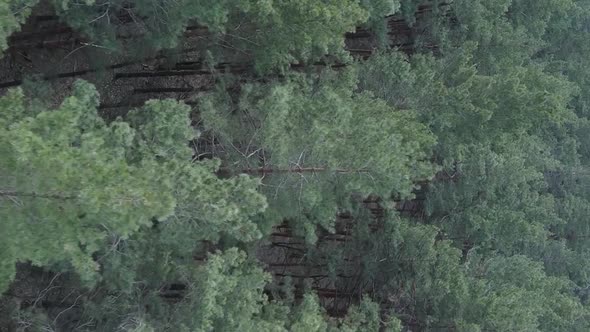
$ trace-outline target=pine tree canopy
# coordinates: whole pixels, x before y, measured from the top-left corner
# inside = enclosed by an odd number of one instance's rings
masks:
[[[0,331],[239,332],[411,332],[590,331],[590,0],[0,0]]]
[[[409,110],[396,110],[369,93],[354,93],[355,71],[339,73],[323,73],[326,77],[313,78],[306,75],[296,75],[281,83],[245,86],[237,103],[227,105],[231,99],[223,90],[204,99],[201,109],[201,116],[205,127],[217,134],[226,146],[228,164],[237,173],[263,174],[263,185],[269,198],[270,210],[282,218],[300,220],[294,223],[313,233],[317,223],[330,229],[334,228],[329,222],[340,208],[344,208],[349,200],[345,193],[354,194],[410,197],[416,181],[430,177],[434,170],[428,159],[434,139],[427,129],[417,121],[415,113]]]
[[[214,162],[191,164],[187,141],[195,136],[189,125],[188,107],[172,100],[154,101],[129,114],[129,123],[119,119],[108,124],[97,115],[98,94],[92,85],[79,80],[74,87],[72,94],[55,110],[34,111],[26,108],[21,90],[13,90],[1,100],[2,116],[1,150],[2,188],[3,250],[2,284],[4,288],[13,276],[15,262],[29,261],[37,265],[67,263],[86,280],[93,280],[100,266],[91,256],[108,245],[114,239],[125,239],[142,228],[149,227],[155,222],[182,222],[199,225],[202,239],[214,239],[222,232],[240,239],[251,239],[259,236],[256,225],[247,222],[248,217],[265,209],[265,198],[256,192],[257,182],[241,177],[224,180],[218,179],[214,173],[216,166]],[[188,208],[197,214],[186,217]],[[210,188],[206,195],[202,191],[206,188]],[[235,227],[227,227],[234,222]]]

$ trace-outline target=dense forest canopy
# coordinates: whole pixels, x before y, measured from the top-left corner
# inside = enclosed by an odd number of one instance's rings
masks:
[[[589,331],[590,325],[590,60],[590,0],[113,0],[0,0],[0,323],[1,331]]]

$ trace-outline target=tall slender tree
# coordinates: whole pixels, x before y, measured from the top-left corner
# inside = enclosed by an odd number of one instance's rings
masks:
[[[270,202],[269,213],[275,214],[275,224],[282,219],[293,219],[295,226],[305,229],[312,240],[317,223],[331,230],[336,211],[346,208],[351,194],[410,197],[416,180],[428,178],[434,170],[429,161],[430,149],[434,141],[426,128],[417,121],[413,112],[408,110],[399,111],[390,107],[369,93],[355,93],[355,72],[323,72],[320,77],[294,75],[285,82],[271,85],[250,85],[243,88],[237,102],[231,104],[232,97],[222,91],[205,99],[201,104],[200,112],[205,128],[220,137],[225,147],[224,157],[227,167],[238,173],[258,174],[264,178],[263,188]]]
[[[244,176],[226,180],[218,179],[214,173],[216,167],[215,162],[191,163],[187,142],[195,135],[189,124],[188,107],[173,101],[150,102],[140,111],[132,113],[130,123],[119,120],[107,124],[97,115],[98,95],[90,84],[80,81],[75,86],[72,96],[67,98],[56,111],[27,109],[21,92],[16,89],[1,99],[0,125],[3,129],[0,135],[0,150],[3,156],[0,166],[2,173],[0,199],[2,219],[2,290],[6,289],[15,272],[14,263],[27,260],[36,265],[69,264],[86,280],[94,280],[100,264],[92,258],[96,252],[109,246],[109,239],[126,239],[134,233],[157,222],[164,222],[182,217],[186,207],[198,212],[185,222],[200,225],[204,238],[215,238],[220,231],[244,239],[256,238],[260,234],[248,218],[264,209],[266,205],[264,198],[256,192],[257,181],[248,179]]]

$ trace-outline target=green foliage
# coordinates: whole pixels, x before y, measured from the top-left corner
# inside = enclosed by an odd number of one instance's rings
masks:
[[[465,45],[463,50],[438,61],[429,57],[416,56],[409,64],[400,54],[385,54],[371,59],[362,65],[360,82],[360,86],[395,105],[408,107],[418,111],[423,121],[429,124],[438,139],[437,157],[447,165],[449,159],[462,160],[466,154],[465,150],[472,142],[491,143],[502,141],[506,135],[520,135],[524,133],[537,133],[550,124],[558,125],[572,118],[572,110],[567,108],[568,102],[576,89],[562,77],[545,73],[541,67],[536,66],[522,67],[518,66],[505,68],[502,74],[490,75],[481,74],[470,53],[469,45]]]
[[[464,48],[465,44],[473,42],[476,46],[473,52],[480,71],[487,74],[500,72],[506,67],[531,63],[535,55],[546,46],[546,34],[552,30],[555,19],[564,15],[571,15],[575,0],[545,0],[541,1],[521,0],[471,1],[456,0],[446,3],[442,10],[438,10],[435,15],[430,17],[431,23],[423,23],[424,29],[418,38],[430,40],[435,42],[439,51],[445,56],[453,53],[458,49]]]
[[[298,304],[288,301],[269,301],[263,290],[272,277],[263,271],[259,265],[235,247],[224,252],[217,252],[208,256],[208,261],[199,267],[189,261],[176,267],[174,273],[152,284],[142,277],[126,287],[117,286],[109,291],[99,292],[92,301],[86,304],[85,313],[81,319],[99,330],[138,329],[161,331],[350,331],[354,327],[365,327],[365,331],[378,331],[379,323],[376,304],[366,299],[359,308],[353,308],[340,324],[330,319],[323,313],[316,296],[307,293]],[[168,302],[161,296],[167,282],[187,286],[182,292],[181,300],[173,303]]]
[[[342,324],[341,331],[356,331],[360,330],[373,331],[378,331],[381,325],[380,321],[379,306],[377,303],[371,301],[366,298],[365,297],[359,306],[355,306],[350,309],[347,317],[343,320]]]
[[[8,262],[29,260],[38,265],[49,264],[56,260],[68,261],[85,277],[89,279],[97,267],[89,256],[98,249],[108,230],[125,237],[150,222],[151,218],[165,218],[173,212],[174,202],[171,195],[162,195],[160,188],[165,188],[166,183],[158,184],[150,178],[157,178],[158,167],[147,159],[143,168],[127,164],[120,154],[111,154],[110,150],[119,151],[128,147],[128,137],[133,134],[128,125],[118,125],[106,126],[95,112],[99,97],[89,84],[79,83],[76,87],[73,96],[66,99],[57,111],[34,114],[18,111],[24,107],[17,98],[11,97],[10,101],[17,102],[3,109],[4,130],[2,134],[3,170],[3,219],[10,221],[3,232],[3,242],[16,249]],[[10,281],[3,278],[3,283]]]
[[[590,228],[586,219],[590,211],[590,137],[589,2],[584,0],[455,0],[451,1],[385,0],[246,0],[112,1],[53,0],[58,16],[89,40],[88,46],[126,55],[142,56],[163,49],[195,47],[202,51],[218,85],[217,90],[200,97],[197,112],[174,100],[154,100],[108,123],[97,114],[99,95],[89,83],[76,82],[72,96],[55,108],[45,106],[52,93],[28,81],[22,90],[11,90],[0,98],[0,286],[0,322],[31,330],[178,331],[585,331],[590,329]],[[287,244],[267,241],[286,250],[280,258],[300,260],[285,269],[318,270],[321,276],[292,282],[288,279],[273,279],[258,260],[268,261],[265,237],[280,222],[288,223]],[[385,46],[391,41],[402,44],[408,55],[389,49],[351,66],[343,36],[360,25],[373,30]],[[0,1],[0,49],[6,49],[6,38],[22,24],[35,1]],[[253,63],[257,77],[245,75],[230,81],[214,69],[214,61]],[[29,263],[58,273],[31,298],[17,294],[34,278]],[[79,295],[74,301],[61,297],[69,317],[46,294],[61,287]],[[191,46],[182,37],[188,25],[208,34]],[[339,311],[347,293],[351,295],[346,317],[328,317],[335,310]],[[328,304],[321,291],[326,286],[341,292]],[[306,65],[316,62],[349,65],[335,70]],[[400,19],[383,20],[384,15],[399,14],[409,29],[402,28]],[[346,42],[353,48],[374,42],[357,39]],[[191,127],[190,118],[197,120],[199,132]],[[362,203],[366,196],[380,200]],[[302,72],[289,71],[294,63]]]
[[[254,58],[257,71],[262,73],[277,69],[283,70],[293,63],[315,61],[327,55],[337,56],[343,59],[348,58],[343,49],[345,32],[353,31],[357,25],[367,20],[369,14],[354,0],[297,1],[226,0],[220,1],[198,0],[167,1],[151,0],[135,1],[131,7],[126,1],[55,1],[60,15],[74,28],[83,32],[102,47],[114,51],[142,53],[157,50],[177,47],[185,29],[191,21],[206,26],[218,41],[209,46],[213,49],[217,47],[219,51],[228,47],[234,52]],[[128,25],[137,36],[130,41],[120,40],[119,36],[127,32],[119,25]],[[121,21],[125,18],[133,23]],[[224,45],[221,49],[215,45]]]
[[[553,196],[541,193],[546,189],[543,174],[535,170],[531,165],[527,165],[527,155],[520,149],[527,146],[527,142],[523,140],[510,142],[503,140],[503,153],[494,153],[490,148],[476,145],[469,149],[466,158],[458,162],[452,174],[447,173],[449,178],[431,186],[426,209],[435,223],[440,224],[450,238],[455,239],[459,245],[472,244],[483,250],[489,250],[510,253],[522,252],[533,245],[544,242],[548,234],[549,226],[561,224],[561,220],[556,214]]]
[[[14,274],[13,264],[18,261],[30,261],[36,265],[47,265],[67,261],[86,281],[94,280],[99,264],[91,258],[93,254],[107,246],[109,236],[125,239],[143,227],[151,225],[153,221],[164,222],[181,218],[187,205],[196,213],[189,221],[201,227],[204,239],[216,238],[221,231],[245,240],[259,236],[255,225],[249,223],[248,216],[261,212],[266,206],[265,199],[256,193],[257,182],[243,177],[220,181],[214,174],[216,167],[214,163],[190,164],[190,150],[183,148],[193,136],[188,123],[189,107],[172,101],[151,102],[146,107],[131,114],[132,122],[117,120],[107,125],[97,114],[98,95],[92,86],[83,82],[78,82],[71,97],[67,98],[57,110],[35,112],[25,109],[20,90],[13,91],[0,102],[2,109],[0,147],[3,157],[0,166],[2,170],[1,213],[4,221],[2,234],[3,252],[2,286],[4,290]],[[138,120],[138,112],[146,116]]]
[[[364,22],[367,18],[367,13],[359,5],[357,1],[328,0],[324,1],[305,0],[297,1],[250,2],[237,7],[243,12],[255,23],[255,30],[244,31],[244,42],[237,43],[237,47],[252,51],[259,72],[263,72],[273,68],[286,68],[289,64],[299,62],[305,63],[316,60],[328,54],[334,56],[345,58],[343,33],[353,31],[358,24]]]
[[[210,331],[237,330],[244,331],[271,330],[275,324],[256,317],[260,315],[262,307],[267,303],[267,299],[262,292],[266,283],[270,280],[270,276],[264,273],[261,269],[250,262],[246,264],[246,254],[232,249],[220,255],[210,256],[205,267],[196,270],[194,275],[189,278],[189,301],[185,302],[176,313],[178,325],[172,330],[183,331]]]
[[[565,330],[570,331],[582,327],[579,320],[583,315],[582,307],[577,299],[572,295],[570,282],[565,278],[550,277],[544,273],[542,264],[531,260],[523,256],[518,255],[509,257],[496,257],[489,260],[480,261],[474,256],[468,264],[469,273],[471,277],[472,301],[467,309],[466,319],[477,321],[482,329],[532,331],[536,330],[547,331]]]
[[[388,42],[387,20],[383,17],[395,14],[400,10],[401,5],[399,0],[361,0],[361,5],[367,10],[369,15],[366,23],[364,24],[374,33],[375,33],[382,46],[387,46]]]
[[[95,299],[87,304],[87,309],[83,319],[93,322],[98,330],[114,330],[118,328],[137,329],[140,325],[158,331],[195,331],[242,330],[283,331],[282,322],[272,319],[266,320],[263,311],[268,302],[262,291],[270,276],[262,271],[253,261],[247,259],[245,254],[234,248],[223,253],[219,252],[210,256],[205,265],[197,266],[188,259],[184,263],[171,261],[169,263],[175,266],[168,275],[161,274],[156,278],[149,278],[155,271],[143,276],[137,275],[133,282],[123,287],[110,283],[117,282],[117,278],[105,279],[104,286],[111,288],[110,292],[103,292]],[[169,303],[161,296],[166,283],[184,284],[186,289],[182,291],[180,303]],[[128,253],[134,254],[138,248],[128,248]],[[155,267],[162,266],[163,261],[157,261]],[[146,256],[154,258],[158,257],[148,252]]]
[[[438,240],[439,231],[435,226],[420,225],[393,215],[388,215],[378,222],[361,208],[353,213],[355,224],[351,237],[343,246],[342,251],[332,251],[326,246],[309,249],[317,255],[331,258],[334,275],[358,275],[358,285],[363,285],[357,292],[365,292],[374,301],[381,304],[381,311],[369,303],[361,303],[361,307],[348,313],[350,318],[359,309],[366,313],[354,319],[354,323],[345,321],[344,327],[353,326],[358,330],[362,325],[368,327],[372,324],[389,327],[392,331],[399,330],[400,325],[424,329],[446,326],[452,326],[460,322],[466,300],[469,295],[468,284],[460,263],[461,251],[452,247],[452,242]],[[379,229],[372,227],[376,222],[381,225]],[[377,321],[388,322],[380,325]],[[387,308],[385,314],[382,308]]]
[[[188,107],[169,100],[148,102],[146,106],[108,124],[96,115],[98,96],[92,85],[81,81],[76,84],[73,94],[54,110],[26,107],[21,90],[14,90],[0,101],[3,111],[1,149],[6,158],[2,160],[2,173],[8,175],[2,182],[2,219],[6,221],[2,233],[3,257],[2,276],[3,287],[7,287],[13,278],[15,262],[28,262],[66,272],[73,271],[81,277],[80,284],[69,285],[75,289],[94,288],[94,298],[81,303],[85,308],[80,319],[97,330],[182,331],[242,330],[285,331],[339,329],[338,324],[327,319],[314,295],[306,295],[300,304],[268,300],[263,291],[271,278],[253,260],[235,248],[208,257],[205,265],[195,268],[192,257],[206,249],[204,244],[217,242],[222,235],[248,242],[261,235],[249,218],[265,209],[265,200],[257,191],[258,182],[243,175],[220,180],[214,173],[219,165],[214,161],[191,164],[187,143],[194,135],[188,124]],[[355,321],[345,320],[343,326],[367,325],[370,330],[375,329],[375,304],[365,302],[361,308],[351,312],[351,317],[372,316]],[[37,328],[55,326],[57,319],[42,310],[18,311],[21,318]],[[170,284],[185,285],[182,303],[170,304],[161,293]]]
[[[313,233],[318,222],[331,229],[330,222],[339,207],[345,207],[349,199],[346,193],[389,195],[393,193],[405,197],[411,196],[414,181],[429,177],[434,171],[428,160],[429,151],[434,141],[424,126],[417,122],[414,113],[408,110],[397,111],[369,93],[354,93],[355,81],[354,72],[333,73],[324,72],[322,77],[295,75],[283,83],[264,85],[249,85],[244,87],[237,103],[227,104],[232,99],[223,91],[204,99],[200,109],[205,126],[219,136],[229,152],[224,156],[228,165],[237,172],[262,173],[267,179],[264,186],[270,203],[270,212],[274,211],[282,218],[298,220],[295,224]],[[294,201],[300,207],[293,210]]]
[[[568,1],[533,4],[526,1],[502,1],[468,4],[457,1],[451,4],[451,12],[459,21],[449,25],[441,42],[441,53],[437,58],[417,54],[410,58],[395,52],[378,55],[359,65],[361,89],[370,91],[393,106],[417,110],[421,120],[429,125],[438,142],[434,158],[444,168],[426,190],[425,216],[419,221],[439,226],[439,238],[451,239],[455,247],[462,249],[464,260],[468,259],[468,251],[477,252],[483,261],[522,267],[515,275],[538,275],[539,284],[522,286],[506,274],[495,276],[479,273],[472,282],[468,273],[465,277],[471,299],[459,296],[449,317],[455,317],[453,324],[465,330],[583,330],[587,323],[587,309],[582,308],[586,294],[584,290],[588,282],[588,265],[582,257],[588,253],[586,215],[588,204],[585,142],[587,138],[585,111],[585,88],[584,69],[565,68],[566,63],[574,65],[585,48],[581,42],[565,51],[560,47],[566,30],[570,35],[575,21],[582,31],[583,4],[576,2],[577,14],[570,13],[573,4]],[[553,300],[560,303],[554,307],[542,305]],[[495,293],[491,291],[495,286],[504,289]],[[488,271],[501,269],[499,265]],[[476,263],[467,262],[470,268]],[[500,280],[507,283],[499,286]]]

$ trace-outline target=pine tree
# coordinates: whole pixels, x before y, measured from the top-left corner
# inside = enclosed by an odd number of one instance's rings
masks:
[[[439,224],[450,238],[456,241],[458,246],[475,246],[483,250],[507,253],[525,253],[527,248],[546,241],[550,227],[562,223],[555,210],[555,201],[552,195],[542,193],[546,188],[543,175],[527,163],[527,156],[520,150],[528,145],[525,139],[513,142],[503,141],[504,153],[495,153],[488,147],[476,146],[468,150],[468,157],[460,161],[450,179],[445,179],[432,185],[427,200],[427,211],[433,223]]]
[[[0,166],[3,174],[1,188],[2,219],[6,220],[2,230],[2,289],[4,290],[13,277],[15,262],[31,261],[34,265],[47,266],[65,263],[78,272],[85,281],[95,280],[99,264],[92,258],[95,253],[108,247],[111,240],[125,239],[144,227],[181,218],[188,207],[197,214],[183,221],[201,229],[204,239],[214,239],[222,232],[245,240],[259,237],[259,231],[247,218],[265,209],[265,199],[256,192],[257,181],[248,179],[244,176],[221,181],[214,173],[216,168],[215,162],[190,163],[191,153],[187,143],[195,134],[189,125],[188,107],[173,101],[150,102],[142,109],[131,113],[129,122],[118,120],[107,124],[97,115],[98,95],[90,84],[79,81],[75,86],[72,96],[67,98],[57,110],[39,110],[26,108],[21,90],[12,91],[0,100],[1,118],[0,150],[3,156]]]
[[[505,68],[502,74],[491,75],[481,74],[477,63],[471,54],[472,48],[467,44],[461,50],[442,59],[436,59],[426,56],[415,56],[410,61],[398,53],[376,56],[360,66],[360,86],[396,106],[415,109],[423,122],[428,123],[438,140],[437,160],[446,165],[452,164],[452,160],[461,160],[465,154],[464,149],[474,142],[483,144],[501,141],[507,135],[535,134],[544,136],[547,126],[562,124],[572,119],[572,110],[568,108],[568,102],[576,91],[575,87],[561,76],[549,74],[543,71],[542,67],[532,66],[523,67],[518,65]]]
[[[354,93],[355,72],[325,73],[314,82],[310,76],[296,75],[284,83],[245,86],[237,103],[227,103],[232,100],[224,91],[206,98],[201,105],[200,112],[205,128],[214,133],[223,143],[225,164],[236,173],[260,174],[264,179],[263,188],[269,200],[269,216],[276,223],[284,219],[293,221],[293,226],[305,230],[312,241],[317,223],[332,230],[332,222],[339,209],[345,209],[352,193],[363,195],[375,194],[389,197],[392,193],[404,197],[411,196],[415,181],[429,177],[433,170],[428,159],[433,140],[426,128],[416,121],[412,111],[397,111],[369,93]]]
[[[182,36],[188,26],[196,24],[206,28],[214,40],[203,47],[204,51],[217,53],[220,60],[225,54],[227,62],[232,59],[232,53],[237,53],[241,61],[254,59],[256,70],[261,73],[277,70],[286,70],[291,63],[316,61],[327,55],[348,59],[344,49],[344,33],[354,30],[357,25],[366,21],[368,17],[367,10],[355,0],[303,1],[224,0],[220,1],[198,0],[167,1],[149,0],[135,1],[131,4],[124,0],[112,1],[98,1],[84,4],[68,1],[54,1],[57,12],[70,26],[86,35],[102,48],[118,53],[142,53],[178,47],[182,41]],[[131,33],[134,38],[119,38]]]
[[[564,330],[571,331],[582,330],[588,327],[588,322],[583,320],[585,315],[578,299],[571,295],[571,282],[565,278],[550,277],[545,274],[542,263],[535,262],[523,256],[518,255],[507,257],[497,257],[481,261],[476,257],[472,257],[468,265],[468,269],[471,280],[472,301],[466,309],[466,321],[476,321],[481,329],[516,330],[534,330],[547,331]]]
[[[317,255],[331,258],[335,275],[353,275],[355,284],[361,287],[354,292],[366,292],[373,301],[380,304],[382,312],[388,312],[393,321],[400,319],[403,326],[418,330],[451,328],[461,321],[463,307],[468,296],[468,286],[460,263],[461,255],[460,251],[452,246],[452,241],[437,239],[440,231],[437,227],[417,224],[399,217],[394,214],[388,214],[379,222],[361,209],[353,214],[354,224],[349,241],[345,243],[340,251],[325,250],[326,246],[319,247]]]

